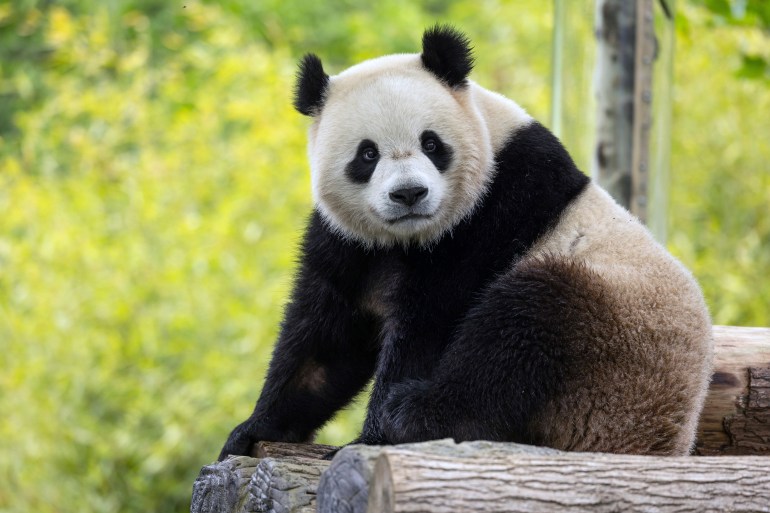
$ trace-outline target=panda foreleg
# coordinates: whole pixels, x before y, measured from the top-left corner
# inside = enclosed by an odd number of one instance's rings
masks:
[[[580,266],[554,261],[535,260],[518,265],[489,286],[475,306],[469,311],[455,337],[446,349],[430,379],[406,381],[393,386],[384,407],[383,430],[391,443],[402,443],[449,437],[457,441],[478,439],[542,444],[538,433],[533,431],[532,420],[548,400],[568,390],[577,359],[572,341],[581,336],[579,326],[592,322],[582,292],[572,280],[572,275],[581,272]]]
[[[375,332],[372,320],[353,308],[327,279],[310,269],[304,268],[295,288],[292,299],[286,309],[281,331],[273,353],[267,377],[259,399],[251,416],[232,431],[219,456],[220,461],[231,454],[244,455],[249,453],[253,444],[258,441],[304,442],[312,438],[314,431],[321,427],[338,410],[347,404],[364,386],[373,374],[377,353],[374,337]]]

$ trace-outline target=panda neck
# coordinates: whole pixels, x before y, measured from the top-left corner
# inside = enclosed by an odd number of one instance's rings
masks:
[[[487,127],[493,152],[497,154],[501,151],[511,138],[511,134],[532,123],[533,119],[524,109],[515,102],[497,93],[488,90],[471,81],[470,86],[470,92],[472,100]]]
[[[444,240],[465,240],[477,247],[485,241],[490,245],[486,251],[506,253],[506,258],[515,258],[515,253],[527,251],[538,239],[557,223],[564,210],[588,185],[590,179],[577,168],[567,152],[555,136],[538,122],[530,119],[528,124],[512,128],[496,153],[494,175],[486,195],[473,215],[455,229],[452,236]]]

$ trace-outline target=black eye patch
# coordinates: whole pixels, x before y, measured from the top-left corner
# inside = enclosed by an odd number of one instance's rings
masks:
[[[453,151],[451,147],[442,141],[442,140],[434,131],[426,130],[421,135],[421,145],[423,153],[430,159],[439,172],[443,172],[447,170],[452,161],[453,155]]]
[[[379,161],[380,155],[376,143],[370,140],[366,139],[361,141],[357,148],[355,157],[346,165],[345,172],[350,180],[356,183],[367,183],[372,175]]]

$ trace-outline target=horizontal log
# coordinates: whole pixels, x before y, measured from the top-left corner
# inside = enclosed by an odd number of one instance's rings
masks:
[[[322,475],[317,492],[318,513],[356,513],[366,511],[369,494],[369,485],[372,479],[376,462],[385,446],[352,445],[345,447],[335,456],[329,469]],[[522,453],[544,455],[559,453],[555,449],[517,444],[506,444],[483,441],[456,443],[450,438],[423,443],[398,445],[399,449],[414,450],[428,456],[445,456],[472,457],[478,453],[506,455]]]
[[[761,456],[679,457],[658,457],[593,453],[525,454],[504,454],[480,450],[475,455],[429,454],[422,450],[404,449],[397,446],[383,449],[376,463],[367,508],[368,513],[413,512],[452,513],[459,511],[492,513],[497,512],[562,513],[623,511],[628,512],[672,512],[687,511],[710,512],[770,512],[770,459]]]
[[[701,455],[770,454],[770,329],[721,326],[714,326],[715,345],[714,372],[699,424],[695,453]]]
[[[317,459],[322,459],[333,451],[338,450],[339,447],[330,445],[306,443],[299,444],[295,443],[273,442],[259,442],[252,447],[251,456],[257,458],[272,458],[295,457]]]

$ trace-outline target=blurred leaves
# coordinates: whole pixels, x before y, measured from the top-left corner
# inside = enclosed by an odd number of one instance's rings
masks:
[[[671,207],[669,247],[694,273],[701,283],[715,323],[751,326],[770,326],[770,231],[770,143],[766,135],[770,133],[770,118],[763,113],[770,112],[770,88],[767,80],[746,80],[736,76],[742,62],[741,50],[748,47],[764,55],[770,55],[770,35],[756,27],[737,27],[729,24],[712,25],[710,12],[685,4],[680,7],[680,16],[689,19],[691,33],[697,33],[699,37],[680,37],[677,42],[672,160]]]
[[[703,7],[710,15],[709,23],[715,27],[731,26],[739,30],[753,29],[763,32],[765,38],[770,37],[770,1],[764,0],[690,0],[690,3]],[[755,45],[746,40],[742,46],[738,49],[741,59],[740,65],[737,69],[736,74],[739,78],[770,81],[770,52],[759,53]]]
[[[201,5],[187,16],[205,28],[161,65],[152,65],[152,42],[146,31],[118,52],[109,42],[111,22],[106,7],[82,17],[58,5],[46,10],[45,43],[56,49],[36,71],[37,89],[48,93],[40,99],[17,97],[26,107],[15,111],[14,126],[0,150],[0,338],[4,346],[0,390],[0,449],[0,511],[182,511],[188,508],[190,484],[200,466],[210,460],[237,418],[245,416],[258,390],[287,290],[298,233],[310,208],[302,121],[285,99],[293,81],[294,63],[278,49],[272,56],[260,44],[246,43],[217,8]],[[130,11],[122,15],[127,26],[150,28],[144,13]],[[232,362],[239,359],[246,363],[238,374]]]
[[[0,512],[135,511],[188,511],[191,487],[198,470],[217,454],[230,429],[249,414],[262,382],[295,263],[296,246],[311,204],[305,145],[307,120],[292,110],[290,99],[297,55],[312,50],[322,54],[331,71],[372,55],[417,49],[422,31],[442,9],[387,2],[367,10],[363,2],[344,4],[346,15],[340,16],[337,4],[131,1],[24,1],[0,6],[0,314],[0,363]],[[548,14],[530,8],[518,52],[496,47],[508,31],[494,33],[478,48],[489,55],[488,67],[503,59],[519,71],[513,76],[497,73],[497,84],[545,111],[548,42]],[[341,445],[355,437],[362,415],[361,402],[323,429],[318,440]],[[506,12],[492,2],[476,18],[483,25]],[[371,31],[379,16],[399,20],[381,33]],[[526,47],[537,47],[541,58],[529,60]],[[326,20],[319,31],[301,20]]]
[[[704,8],[711,12],[722,23],[726,23],[744,26],[758,26],[766,30],[770,28],[770,4],[765,0],[691,0],[689,4],[699,6]]]
[[[742,57],[742,62],[737,74],[738,77],[752,79],[762,79],[770,81],[770,63],[765,58],[755,55],[748,55],[744,54]]]
[[[330,73],[377,54],[417,50],[422,29],[438,21],[452,21],[472,37],[479,59],[472,78],[515,99],[542,121],[548,112],[551,14],[540,1],[365,2],[361,0],[305,1],[21,0],[0,4],[0,344],[0,512],[138,511],[187,511],[194,475],[216,455],[230,428],[249,414],[259,391],[294,268],[297,242],[311,207],[304,132],[309,122],[290,108],[296,57],[311,50],[321,56]],[[770,230],[769,121],[770,93],[765,81],[737,79],[741,52],[767,57],[766,27],[718,24],[706,5],[682,10],[691,34],[680,33],[674,137],[671,248],[700,279],[717,323],[769,325]],[[321,431],[320,441],[342,444],[355,436],[362,416],[361,401]],[[762,63],[750,61],[747,73],[757,76]]]

